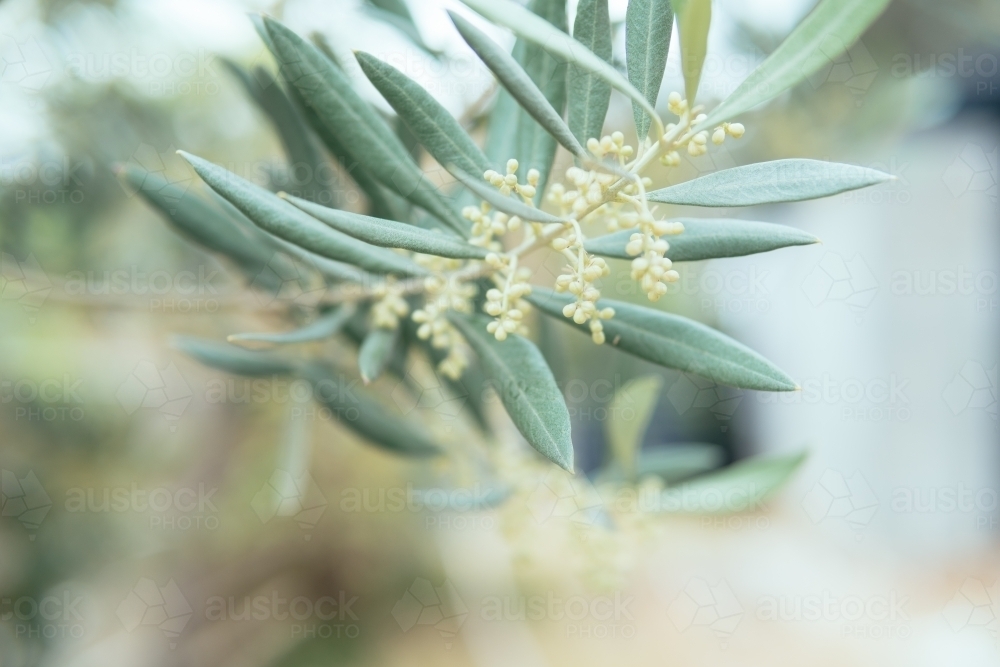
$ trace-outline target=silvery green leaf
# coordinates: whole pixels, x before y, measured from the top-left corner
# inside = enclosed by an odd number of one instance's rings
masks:
[[[256,67],[252,73],[232,61],[224,60],[225,65],[241,83],[250,96],[271,121],[281,140],[290,168],[289,172],[294,178],[305,170],[307,177],[301,182],[295,182],[295,195],[314,201],[332,201],[334,189],[330,178],[333,174],[302,115],[269,72],[261,67]]]
[[[206,365],[233,374],[254,377],[264,377],[278,375],[288,375],[296,372],[298,365],[297,361],[269,352],[251,351],[223,343],[188,337],[181,337],[173,340],[173,346]]]
[[[805,460],[806,453],[772,457],[758,457],[737,462],[719,471],[710,473],[668,488],[662,492],[660,508],[664,513],[696,514],[729,514],[764,510],[763,501],[770,497],[786,483]]]
[[[520,65],[502,48],[470,23],[454,12],[449,12],[453,22],[464,39],[496,76],[503,86],[540,125],[571,153],[577,156],[585,155],[585,151],[563,120],[559,112],[554,109],[544,94]]]
[[[491,168],[490,162],[453,116],[431,95],[422,87],[397,69],[364,52],[356,52],[355,55],[364,73],[394,109],[416,138],[440,164],[453,164],[470,173],[481,173]]]
[[[742,166],[716,172],[679,184],[648,193],[647,198],[651,202],[714,207],[735,207],[815,199],[877,184],[892,179],[891,175],[872,169],[853,165],[804,159],[784,159]]]
[[[461,0],[468,6],[494,23],[506,27],[519,36],[538,45],[569,63],[578,65],[593,72],[615,88],[640,104],[651,117],[656,116],[655,110],[642,94],[613,67],[576,40],[555,28],[549,23],[523,7],[509,0]]]
[[[684,77],[686,95],[689,105],[694,105],[704,63],[707,52],[707,41],[711,18],[711,0],[673,0],[677,15],[678,29],[680,44],[682,72]]]
[[[394,26],[404,34],[415,44],[431,56],[438,57],[440,53],[432,49],[425,43],[415,22],[404,0],[366,0],[362,6],[368,13],[381,20]]]
[[[485,329],[491,319],[484,316],[453,316],[452,321],[478,355],[486,374],[514,423],[531,446],[544,456],[569,471],[573,471],[573,449],[569,414],[564,399],[548,366],[536,346],[524,337],[512,334],[503,342],[498,341]]]
[[[642,447],[643,438],[648,427],[659,398],[664,379],[657,374],[633,379],[617,391],[613,399],[605,426],[605,434],[613,459],[625,473],[628,479],[632,479],[636,472],[636,462],[637,456]]]
[[[651,105],[655,105],[665,71],[674,18],[670,0],[630,0],[626,12],[626,63],[629,80]],[[635,123],[640,141],[647,136],[651,120],[642,106],[633,101],[632,105]]]
[[[585,145],[589,138],[601,138],[611,96],[611,86],[595,74],[574,64],[568,67],[568,125],[581,144]],[[612,56],[612,39],[607,0],[581,0],[578,6],[574,27],[573,37],[579,41],[601,58],[610,63]]]
[[[630,478],[616,462],[598,471],[596,482],[626,482],[650,476],[655,476],[670,484],[716,469],[725,462],[725,453],[719,445],[700,443],[672,443],[666,446],[643,449],[638,454],[634,475]]]
[[[821,0],[775,51],[728,97],[711,112],[698,128],[709,128],[743,113],[791,88],[824,66],[831,64],[852,45],[885,9],[890,0]]]
[[[483,248],[472,245],[450,234],[432,231],[404,223],[372,217],[341,210],[324,207],[296,197],[284,196],[284,199],[314,218],[339,231],[370,244],[386,248],[399,248],[421,253],[460,259],[483,259],[488,252]]]
[[[429,434],[418,423],[397,417],[388,406],[383,404],[361,386],[356,378],[349,378],[323,362],[304,365],[299,374],[310,383],[314,399],[328,410],[339,422],[380,447],[390,452],[407,456],[433,456],[442,453],[433,442]]]
[[[449,170],[455,178],[481,198],[497,209],[509,215],[515,215],[527,221],[546,223],[563,223],[561,219],[542,210],[528,205],[512,197],[502,195],[496,188],[479,178],[462,172],[452,166]]]
[[[377,379],[385,368],[394,350],[399,334],[398,328],[392,330],[374,327],[366,335],[359,351],[358,363],[361,377],[365,384]]]
[[[233,343],[293,344],[325,340],[337,334],[354,312],[354,307],[350,305],[343,305],[324,313],[308,324],[295,330],[284,332],[244,333],[230,335],[227,340]]]
[[[613,307],[616,315],[611,319],[603,321],[607,344],[654,363],[704,377],[722,385],[766,391],[792,391],[799,388],[790,377],[762,356],[714,329],[689,319],[649,308],[602,298],[598,303],[598,308]],[[573,301],[573,297],[536,287],[528,299],[545,313],[589,333],[588,325],[576,325],[562,314],[563,307]]]
[[[663,237],[670,243],[666,256],[673,261],[678,262],[742,256],[765,252],[790,246],[806,245],[820,242],[815,237],[796,228],[769,223],[724,218],[717,219],[679,218],[674,221],[684,223],[685,229],[680,235]],[[585,241],[585,249],[594,254],[623,259],[634,259],[626,251],[626,246],[635,229],[627,229]]]
[[[278,22],[266,17],[264,21],[284,78],[297,89],[304,103],[312,109],[328,130],[351,155],[386,186],[434,215],[463,235],[467,230],[466,223],[425,178],[398,138],[384,121],[357,93],[353,85],[343,72],[315,47]]]
[[[402,275],[425,275],[426,271],[409,259],[397,253],[365,243],[331,228],[308,215],[272,193],[201,158],[179,151],[180,155],[188,161],[203,180],[214,190],[229,201],[259,227],[280,238],[327,258],[345,262],[376,273],[390,273]]]

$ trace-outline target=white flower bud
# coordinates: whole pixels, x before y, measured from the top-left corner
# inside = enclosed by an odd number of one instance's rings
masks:
[[[506,167],[508,176],[509,175],[513,174],[518,170],[519,166],[518,160],[512,158],[507,161]]]
[[[712,135],[712,141],[715,145],[719,145],[723,144],[726,136],[726,131],[720,127],[715,129]]]

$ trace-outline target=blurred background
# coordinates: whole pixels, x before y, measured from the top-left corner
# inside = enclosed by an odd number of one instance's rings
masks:
[[[688,264],[661,307],[713,325],[762,353],[799,381],[803,391],[779,395],[729,389],[600,349],[567,328],[538,320],[532,328],[571,407],[578,472],[572,480],[542,472],[534,488],[494,507],[492,482],[468,462],[415,463],[374,450],[278,382],[258,385],[205,368],[170,347],[177,333],[222,340],[234,332],[282,329],[287,301],[246,288],[243,276],[183,238],[113,173],[114,164],[136,164],[195,194],[207,190],[174,150],[199,154],[275,190],[290,188],[280,137],[225,62],[275,70],[246,13],[266,11],[302,34],[322,34],[364,94],[390,118],[392,113],[352,62],[351,49],[368,50],[420,82],[457,117],[481,133],[494,93],[492,79],[447,21],[448,0],[408,1],[412,24],[378,4],[342,0],[0,0],[0,634],[0,665],[580,665],[1000,665],[1000,462],[996,405],[1000,254],[997,157],[1000,138],[1000,6],[989,0],[897,0],[854,47],[791,92],[744,118],[746,137],[652,176],[658,187],[737,164],[805,156],[869,166],[895,175],[892,183],[812,202],[738,212],[741,217],[796,226],[823,242],[749,257]],[[700,442],[691,472],[720,467],[753,455],[810,454],[781,494],[735,515],[676,517],[638,513],[614,526],[592,520],[566,485],[587,485],[606,458],[606,429],[616,392],[636,377],[662,378],[644,448],[683,451]],[[732,91],[812,7],[811,0],[716,0],[700,100],[712,105]],[[399,379],[375,384],[395,410],[429,422],[458,452],[474,430],[425,364],[413,358],[406,370],[423,394],[398,398]],[[444,511],[425,490],[460,477],[473,500]],[[496,429],[491,446],[515,459],[525,446],[487,398]],[[638,301],[624,263],[603,284],[608,297]],[[364,206],[348,174],[333,168],[337,207]],[[630,104],[615,92],[605,129],[632,129]],[[611,0],[615,59],[623,63],[625,0]],[[675,38],[660,98],[683,89]],[[354,358],[350,347],[330,341],[309,349],[339,360]],[[549,284],[560,263],[537,262],[536,281]],[[704,210],[669,207],[670,216],[707,216]],[[513,46],[513,35],[493,28],[495,39]],[[560,152],[555,173],[572,165]]]

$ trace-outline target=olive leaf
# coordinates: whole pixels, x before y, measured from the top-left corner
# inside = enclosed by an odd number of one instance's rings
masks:
[[[698,129],[714,126],[771,99],[800,82],[821,68],[832,63],[851,46],[887,7],[891,0],[821,0],[775,51],[740,84],[734,92],[708,114],[707,118],[698,125]]]
[[[714,219],[680,218],[674,221],[684,223],[685,230],[680,235],[664,237],[670,242],[666,256],[673,261],[678,262],[742,256],[765,252],[786,247],[818,243],[819,239],[796,228],[769,223],[731,219]],[[635,230],[627,229],[585,241],[584,246],[589,253],[623,259],[634,259],[626,251],[626,246]]]
[[[466,223],[424,177],[401,142],[381,117],[362,100],[345,74],[314,46],[274,20],[264,16],[264,22],[284,78],[297,89],[303,100],[349,153],[386,186],[394,190],[414,204],[423,208],[463,235],[467,230]]]
[[[449,171],[456,179],[482,199],[499,210],[509,215],[516,216],[528,221],[547,223],[563,223],[561,219],[542,210],[528,205],[511,197],[501,194],[496,188],[480,179],[465,173],[452,166]]]
[[[726,454],[720,446],[706,443],[678,443],[672,442],[666,446],[640,450],[636,459],[634,475],[628,476],[616,461],[600,469],[596,476],[595,483],[616,482],[629,482],[652,475],[658,477],[669,485],[696,475],[712,471],[724,463]]]
[[[629,80],[651,105],[655,105],[665,71],[674,18],[670,0],[630,0],[626,12],[626,64]],[[641,142],[647,136],[651,120],[643,106],[634,101],[632,105],[637,134]]]
[[[547,458],[569,471],[573,471],[573,451],[569,413],[564,400],[551,371],[537,347],[532,342],[518,335],[511,335],[503,342],[498,341],[485,330],[490,318],[483,316],[456,316],[450,318],[480,358],[487,379],[491,382],[512,420],[530,445]]]
[[[228,342],[237,344],[256,343],[273,344],[295,344],[325,340],[337,334],[356,310],[353,305],[343,305],[324,313],[308,324],[292,331],[282,332],[247,333],[234,334],[227,337]]]
[[[196,359],[207,366],[233,374],[252,377],[262,377],[294,374],[299,366],[297,361],[269,352],[252,351],[230,345],[191,337],[179,337],[173,340],[173,347]]]
[[[450,234],[428,230],[408,224],[373,217],[342,210],[324,207],[309,201],[288,195],[281,197],[309,215],[338,231],[370,244],[386,248],[399,248],[421,253],[445,257],[463,259],[483,259],[487,253],[484,248],[472,245]]]
[[[503,86],[540,125],[571,153],[577,156],[584,156],[586,151],[542,92],[525,71],[505,50],[466,20],[454,12],[448,12],[453,22],[463,38],[496,76]]]
[[[873,169],[853,165],[804,159],[785,159],[747,165],[719,171],[679,184],[648,193],[647,199],[651,202],[713,207],[732,207],[797,201],[820,198],[881,183],[895,177]]]
[[[680,44],[682,72],[684,77],[686,98],[690,106],[694,105],[707,50],[707,41],[711,18],[711,0],[673,0],[678,18],[678,32]]]
[[[651,420],[662,388],[663,378],[657,375],[634,378],[618,390],[613,399],[609,413],[609,418],[605,423],[605,433],[614,462],[619,466],[629,480],[635,477],[636,471],[636,460],[641,449],[643,438]]]
[[[385,368],[393,353],[399,333],[398,329],[387,329],[376,327],[371,329],[365,337],[359,351],[358,364],[361,377],[365,384],[377,379]]]
[[[768,391],[792,391],[798,389],[796,383],[786,374],[762,356],[710,327],[683,317],[627,303],[601,299],[598,303],[598,308],[611,307],[616,311],[614,317],[603,322],[604,331],[608,342],[611,346],[651,362],[704,377],[720,384],[741,388]],[[573,297],[536,287],[528,299],[545,313],[585,331],[589,331],[586,325],[576,325],[562,314],[563,306],[574,301]]]
[[[668,487],[662,494],[661,511],[666,513],[725,514],[763,510],[762,501],[770,497],[786,483],[805,460],[807,456],[805,452],[791,455],[753,458],[735,463],[721,470],[707,474],[673,487]]]
[[[491,168],[490,162],[453,116],[422,87],[397,69],[364,52],[356,52],[355,55],[364,73],[394,109],[416,138],[440,164],[453,164],[470,173],[482,173]]]
[[[428,273],[413,261],[397,253],[365,243],[333,229],[313,218],[272,193],[228,171],[201,158],[179,151],[180,155],[188,161],[203,180],[214,190],[229,201],[253,222],[269,233],[327,258],[346,262],[376,273],[390,273],[404,275],[423,275]]]
[[[638,103],[652,117],[656,117],[655,110],[642,94],[611,65],[600,58],[581,43],[523,7],[509,0],[462,0],[463,3],[494,23],[504,26],[526,40],[537,44],[547,51],[564,59],[567,63],[576,65],[589,70]]]
[[[372,16],[392,25],[405,35],[415,44],[431,56],[438,57],[440,53],[432,49],[425,43],[415,22],[404,0],[366,0],[362,7]]]
[[[595,74],[572,63],[568,69],[568,126],[583,146],[591,138],[601,138],[611,96],[611,86]],[[612,39],[607,0],[581,0],[577,8],[573,37],[609,64],[612,58]]]

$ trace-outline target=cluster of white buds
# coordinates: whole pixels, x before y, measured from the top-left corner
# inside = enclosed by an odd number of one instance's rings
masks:
[[[568,190],[561,184],[554,184],[549,190],[547,200],[558,207],[564,216],[571,212],[577,215],[581,215],[589,208],[602,202],[608,189],[617,178],[612,174],[586,170],[576,167],[570,167],[566,172],[566,177],[573,185],[575,189]]]
[[[487,290],[484,309],[488,314],[497,318],[487,326],[487,331],[495,336],[498,341],[504,341],[510,333],[527,334],[527,330],[523,323],[523,318],[530,308],[530,304],[522,298],[531,293],[531,287],[527,281],[531,274],[530,270],[521,267],[504,277],[495,274],[495,281],[498,287]]]
[[[739,139],[744,135],[745,129],[741,123],[730,123],[726,122],[720,126],[716,127],[712,135],[712,142],[716,145],[721,145],[724,141],[727,135],[731,136],[735,139]]]
[[[540,172],[535,169],[530,169],[527,174],[526,183],[519,183],[516,173],[519,167],[518,161],[512,158],[507,161],[506,168],[506,175],[502,175],[494,170],[487,170],[483,175],[484,179],[499,189],[504,196],[510,195],[512,191],[518,193],[525,201],[532,201],[536,194],[538,184],[540,180]]]
[[[495,239],[502,236],[509,230],[516,230],[521,226],[522,220],[517,216],[510,216],[500,211],[491,212],[491,206],[484,201],[480,207],[470,206],[465,207],[462,212],[463,216],[473,223],[472,236],[469,241],[470,244],[493,249]]]
[[[587,142],[587,148],[593,155],[599,159],[608,155],[612,155],[618,158],[622,163],[634,154],[634,147],[624,144],[624,136],[622,132],[617,131],[612,134],[604,136],[599,140],[595,138],[590,138]]]
[[[469,314],[472,310],[472,300],[477,291],[475,284],[462,282],[439,275],[432,275],[424,280],[426,298],[422,308],[415,311],[412,316],[413,321],[419,324],[417,335],[421,340],[429,340],[432,346],[437,349],[448,350],[448,354],[437,367],[440,372],[451,379],[458,379],[468,364],[464,339],[446,317],[449,310]],[[436,258],[442,262],[453,263],[461,261]]]
[[[605,341],[602,320],[609,319],[614,316],[614,310],[610,308],[598,309],[596,303],[600,297],[600,292],[593,283],[611,272],[604,258],[592,256],[580,250],[579,261],[566,267],[567,273],[558,276],[555,282],[555,287],[558,292],[569,292],[576,297],[576,302],[565,305],[563,315],[581,325],[589,321],[592,338],[595,343],[601,344]]]
[[[660,236],[678,234],[683,231],[683,223],[664,221],[655,221],[649,213],[641,216],[639,232],[632,234],[626,248],[626,253],[633,257],[631,275],[632,279],[639,281],[641,287],[651,301],[656,301],[667,292],[667,283],[679,280],[679,274],[673,269],[671,260],[665,256],[670,244]]]
[[[398,327],[400,318],[406,316],[409,312],[409,305],[402,295],[403,288],[391,276],[387,281],[376,286],[373,291],[375,298],[371,310],[372,323],[374,327],[393,330]]]

